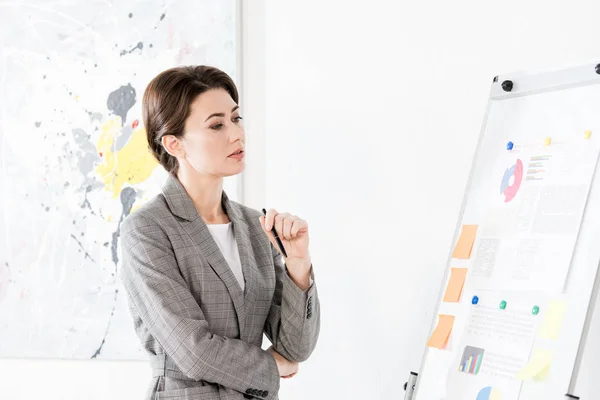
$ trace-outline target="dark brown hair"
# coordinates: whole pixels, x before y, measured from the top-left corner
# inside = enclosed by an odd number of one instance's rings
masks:
[[[238,91],[232,79],[224,72],[216,68],[208,66],[182,66],[169,69],[162,72],[151,81],[145,90],[142,102],[142,112],[143,120],[147,134],[147,139],[150,150],[159,163],[171,174],[176,174],[179,167],[177,159],[166,152],[161,143],[162,137],[166,135],[172,135],[178,137],[183,137],[185,122],[189,115],[192,102],[201,94],[212,89],[225,89],[235,102],[239,103]]]

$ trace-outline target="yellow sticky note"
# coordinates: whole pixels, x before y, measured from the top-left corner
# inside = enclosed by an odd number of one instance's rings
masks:
[[[446,302],[458,302],[460,299],[468,269],[464,268],[451,268],[451,274],[446,290],[443,301]]]
[[[552,361],[553,355],[551,350],[537,348],[539,349],[534,349],[533,353],[527,365],[521,369],[521,370],[517,375],[517,379],[524,380],[545,381],[548,375],[549,367]]]
[[[439,315],[439,319],[438,323],[427,344],[428,347],[443,349],[446,345],[448,341],[450,334],[452,330],[455,317],[448,315]]]
[[[475,239],[478,227],[478,225],[463,225],[462,228],[461,234],[454,249],[452,257],[459,259],[470,259],[471,252]]]
[[[551,143],[551,139],[552,138],[548,137],[544,139],[544,144],[545,146],[549,146]]]
[[[558,340],[566,309],[566,304],[564,301],[554,300],[549,301],[547,309],[544,314],[544,318],[540,327],[539,333],[539,337],[550,340]]]
[[[590,130],[586,130],[584,133],[584,138],[586,139],[590,139],[592,132]]]

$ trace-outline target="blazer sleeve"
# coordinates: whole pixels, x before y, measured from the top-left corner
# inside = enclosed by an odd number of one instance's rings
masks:
[[[132,305],[138,313],[146,328],[181,371],[191,379],[198,381],[202,380],[219,384],[242,393],[249,393],[254,390],[262,391],[266,400],[276,398],[279,389],[280,377],[275,360],[271,354],[257,346],[250,345],[244,341],[220,336],[211,333],[203,312],[188,288],[179,270],[170,240],[157,223],[150,218],[137,213],[132,215],[124,222],[122,230],[122,255],[123,259],[121,276]]]
[[[276,276],[276,286],[270,310],[265,325],[264,331],[276,351],[290,361],[302,362],[308,359],[316,346],[320,330],[320,304],[316,284],[314,280],[314,272],[311,266],[311,285],[306,291],[302,291],[291,279],[278,251],[271,244],[271,249],[274,261]]]

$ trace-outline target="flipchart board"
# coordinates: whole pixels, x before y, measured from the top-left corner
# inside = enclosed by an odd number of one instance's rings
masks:
[[[532,73],[520,72],[494,78],[485,117],[462,206],[437,308],[413,397],[418,400],[562,400],[575,393],[578,374],[582,374],[581,365],[593,365],[585,346],[600,338],[587,337],[597,292],[596,277],[600,259],[600,173],[596,173],[600,144],[600,65],[591,64],[576,67]],[[596,393],[588,399],[600,399],[600,393]]]

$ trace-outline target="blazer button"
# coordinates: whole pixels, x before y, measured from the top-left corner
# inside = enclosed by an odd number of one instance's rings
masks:
[[[256,395],[258,397],[262,397],[263,395],[263,391],[259,390],[258,391]]]
[[[246,394],[250,394],[251,395],[253,391],[253,390],[249,388],[249,389],[246,390]]]
[[[263,391],[262,396],[264,398],[266,398],[268,396],[269,392],[267,391]]]

